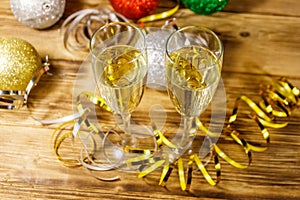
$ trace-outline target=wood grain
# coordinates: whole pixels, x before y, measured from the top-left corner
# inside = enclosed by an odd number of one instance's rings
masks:
[[[297,108],[288,119],[290,125],[281,129],[270,129],[271,141],[267,151],[260,153],[253,153],[253,162],[249,168],[244,170],[237,169],[222,160],[222,182],[215,187],[208,185],[200,173],[195,172],[190,193],[181,191],[177,175],[173,173],[165,188],[157,186],[157,181],[160,172],[156,171],[145,179],[138,179],[135,173],[128,173],[109,171],[99,175],[113,176],[117,173],[122,175],[121,181],[111,182],[102,182],[95,179],[83,168],[66,168],[55,157],[52,151],[51,136],[56,125],[44,126],[32,118],[46,119],[62,117],[73,113],[72,100],[74,89],[79,69],[87,58],[87,54],[71,53],[64,48],[61,35],[59,29],[64,19],[77,10],[102,6],[109,6],[109,1],[88,0],[68,1],[63,18],[54,26],[46,30],[34,30],[19,23],[11,12],[8,0],[3,0],[0,5],[0,37],[18,37],[26,40],[36,47],[41,56],[49,55],[51,63],[50,73],[43,76],[38,85],[31,93],[29,107],[14,111],[0,110],[0,199],[159,199],[300,199],[300,143],[299,126],[300,112]],[[229,114],[232,109],[235,98],[243,94],[258,100],[258,92],[259,86],[281,76],[286,76],[296,86],[300,87],[300,70],[299,65],[300,51],[300,19],[299,14],[300,0],[264,0],[260,1],[246,0],[230,0],[224,11],[208,16],[197,15],[183,7],[175,15],[178,26],[195,25],[203,25],[215,31],[221,38],[225,46],[224,63],[222,74],[227,100],[225,112]],[[138,122],[149,123],[149,110],[152,104],[159,103],[165,107],[168,118],[168,126],[177,128],[180,118],[172,106],[166,93],[146,88],[145,95],[140,105],[133,115],[133,119]],[[246,158],[235,143],[223,135],[217,142],[227,153],[242,162],[247,162]],[[241,128],[249,139],[257,140],[259,134],[255,132],[257,128],[251,120],[245,118],[239,122]],[[175,1],[167,1],[161,0],[159,10],[164,10],[173,6]],[[205,123],[209,123],[211,107],[201,117]],[[146,26],[160,26],[165,22],[161,21],[147,23]]]

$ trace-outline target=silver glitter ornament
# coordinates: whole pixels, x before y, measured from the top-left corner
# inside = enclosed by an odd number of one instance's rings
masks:
[[[148,55],[148,67],[147,86],[154,89],[159,90],[166,90],[166,86],[164,66],[165,50],[166,41],[168,37],[172,32],[173,31],[165,29],[152,27],[147,27],[145,28],[146,34],[147,53]]]
[[[23,24],[36,29],[44,29],[49,27],[55,24],[62,16],[64,12],[65,8],[65,1],[67,0],[10,0],[11,9],[16,18]]]

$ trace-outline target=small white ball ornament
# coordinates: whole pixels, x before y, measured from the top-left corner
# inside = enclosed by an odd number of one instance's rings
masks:
[[[66,0],[10,0],[11,9],[16,18],[23,24],[36,29],[44,29],[49,27],[55,24],[62,16],[64,12]]]

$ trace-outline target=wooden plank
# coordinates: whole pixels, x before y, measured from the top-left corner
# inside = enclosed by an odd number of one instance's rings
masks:
[[[232,69],[234,67],[238,70],[243,72],[248,71],[256,73],[265,73],[271,75],[278,75],[278,72],[287,77],[291,72],[298,75],[299,69],[297,63],[299,56],[300,41],[299,37],[300,23],[300,19],[293,17],[288,17],[241,14],[219,13],[212,16],[198,16],[187,10],[183,10],[176,15],[178,25],[199,25],[206,26],[220,34],[225,46],[224,71],[227,65]],[[63,46],[62,38],[56,26],[48,31],[43,31],[33,30],[20,24],[11,18],[4,21],[4,25],[0,28],[2,36],[8,35],[22,38],[32,43],[38,50],[43,58],[46,54],[51,55],[50,59],[57,59],[84,60],[88,54],[73,54],[65,50]],[[12,34],[7,24],[15,24],[15,30]],[[164,23],[163,22],[151,23],[149,25],[159,26]],[[241,55],[239,52],[250,52]],[[31,35],[38,35],[37,38]],[[284,67],[284,71],[280,70]],[[51,43],[51,48],[48,47]],[[59,49],[62,51],[55,51]],[[248,26],[241,25],[245,24]]]
[[[73,113],[72,99],[74,94],[74,85],[77,80],[78,71],[87,59],[87,54],[70,53],[63,46],[59,28],[65,18],[72,13],[80,9],[94,7],[101,5],[109,5],[108,1],[85,0],[75,1],[67,1],[66,11],[62,19],[59,23],[47,30],[34,30],[19,23],[10,11],[9,1],[5,0],[0,5],[0,37],[12,36],[22,38],[32,43],[43,58],[48,53],[52,64],[50,73],[43,76],[38,85],[31,93],[29,102],[31,107],[13,111],[0,110],[0,199],[7,199],[132,199],[193,199],[197,198],[210,199],[299,199],[300,173],[300,157],[299,148],[300,144],[299,125],[300,114],[299,109],[294,110],[292,114],[286,121],[290,122],[287,127],[279,129],[269,129],[271,136],[271,142],[265,152],[259,153],[253,152],[253,161],[248,169],[243,170],[233,167],[220,158],[222,173],[222,182],[215,187],[208,185],[199,171],[194,171],[191,192],[183,192],[180,188],[176,168],[173,172],[165,188],[156,185],[162,171],[158,170],[143,179],[138,179],[136,173],[126,173],[119,171],[110,171],[95,174],[101,176],[108,176],[121,175],[121,181],[111,182],[104,182],[94,179],[89,172],[83,168],[66,168],[54,156],[51,135],[57,125],[44,126],[32,118],[51,119],[68,115]],[[196,15],[187,9],[181,9],[175,16],[179,26],[194,25],[203,25],[215,31],[221,38],[225,46],[224,63],[222,74],[227,100],[225,109],[227,119],[233,108],[234,100],[242,94],[249,96],[256,101],[260,100],[259,94],[259,85],[269,83],[272,79],[282,76],[287,76],[294,85],[300,87],[299,55],[300,43],[300,19],[297,10],[300,1],[294,0],[281,1],[277,0],[252,1],[248,0],[241,1],[231,0],[223,12],[216,13],[210,16]],[[150,124],[149,111],[153,104],[159,104],[165,107],[167,115],[167,121],[166,136],[171,137],[179,125],[180,117],[173,107],[166,92],[161,92],[146,88],[142,102],[133,114],[133,120],[140,123]],[[257,126],[248,116],[246,108],[243,108],[237,126],[247,140],[264,144]],[[241,148],[227,136],[223,135],[218,141],[218,145],[229,155],[240,162],[247,163],[247,158]],[[209,125],[211,106],[203,114],[201,118],[205,124]],[[172,7],[175,1],[167,2],[162,1],[160,8]],[[145,24],[149,26],[162,26],[163,20]],[[196,141],[200,144],[203,138],[203,133],[199,133]],[[212,164],[209,164],[209,171],[213,177],[215,176]],[[98,113],[98,117],[106,119],[111,116]]]
[[[252,13],[272,15],[293,16],[299,16],[300,1],[291,0],[287,0],[283,1],[279,0],[268,1],[264,0],[259,1],[247,0],[240,1],[238,0],[229,0],[228,4],[224,9],[224,11],[232,12],[247,13]]]

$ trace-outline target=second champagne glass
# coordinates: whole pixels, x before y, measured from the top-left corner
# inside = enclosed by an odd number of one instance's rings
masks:
[[[171,100],[175,106],[176,110],[183,116],[183,130],[179,146],[183,149],[188,148],[192,142],[192,139],[196,132],[195,121],[195,117],[199,117],[201,113],[205,110],[211,101],[218,85],[221,73],[223,54],[223,47],[221,42],[217,35],[210,30],[203,27],[189,26],[180,29],[171,34],[167,41],[166,48],[166,53],[165,66],[167,90]]]
[[[101,96],[117,115],[121,116],[123,125],[121,126],[125,133],[123,143],[128,146],[134,146],[134,140],[131,134],[130,124],[131,114],[133,111],[139,104],[143,95],[147,74],[147,62],[145,37],[142,31],[133,24],[121,22],[113,22],[105,25],[96,30],[91,39],[90,44],[90,49],[92,56],[92,64],[98,88]]]

